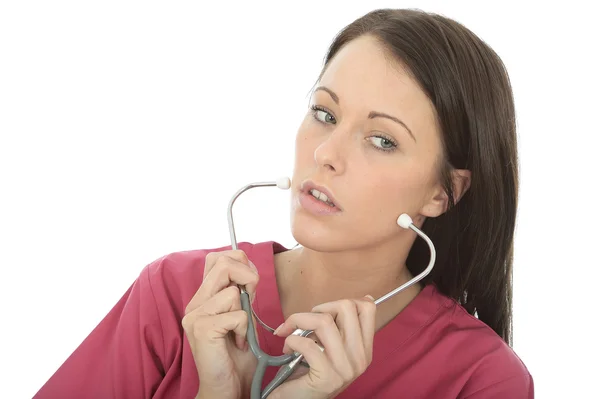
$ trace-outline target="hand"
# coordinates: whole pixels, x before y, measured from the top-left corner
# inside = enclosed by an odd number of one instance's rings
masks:
[[[300,352],[310,367],[309,372],[295,379],[293,375],[270,395],[268,399],[281,399],[310,398],[314,399],[331,398],[340,393],[366,370],[372,360],[376,308],[372,296],[357,300],[343,300],[322,304],[312,309],[312,313],[300,313],[290,316],[275,333],[279,336],[287,336],[284,348],[284,353]],[[290,335],[297,328],[313,330],[325,351],[321,351],[314,339]]]
[[[182,324],[191,348],[200,380],[198,398],[211,398],[238,399],[250,392],[251,379],[256,367],[256,359],[248,348],[246,337],[248,322],[247,314],[241,309],[239,285],[245,285],[252,301],[259,280],[258,273],[242,250],[211,253],[206,256],[203,282],[187,306]]]

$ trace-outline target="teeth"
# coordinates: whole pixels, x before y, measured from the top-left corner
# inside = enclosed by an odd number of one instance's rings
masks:
[[[331,206],[335,206],[334,205],[325,194],[315,189],[311,189],[310,192],[311,195],[316,198],[325,203],[326,203]]]
[[[311,194],[316,198],[324,202],[328,202],[329,200],[327,196],[323,193],[318,191],[318,190],[313,189],[312,191],[311,189]]]

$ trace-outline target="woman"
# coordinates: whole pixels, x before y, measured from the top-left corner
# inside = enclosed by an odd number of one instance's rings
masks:
[[[514,106],[508,77],[499,56],[465,27],[441,16],[410,10],[379,10],[367,14],[344,29],[331,45],[308,111],[298,131],[292,187],[292,230],[300,247],[289,251],[276,243],[242,244],[236,252],[227,247],[170,254],[148,265],[122,299],[39,392],[35,398],[246,398],[256,362],[245,340],[247,317],[240,309],[239,285],[246,285],[258,316],[269,325],[280,325],[274,335],[257,328],[262,349],[272,354],[300,352],[311,367],[282,384],[269,398],[533,398],[533,381],[525,366],[511,349],[512,249],[517,203],[517,159]],[[376,308],[372,300],[388,292],[422,271],[429,259],[428,249],[412,231],[400,228],[395,221],[404,212],[434,241],[438,258],[431,275]],[[289,335],[297,328],[315,330],[315,337],[304,338]],[[275,369],[266,374],[265,383],[273,378]]]

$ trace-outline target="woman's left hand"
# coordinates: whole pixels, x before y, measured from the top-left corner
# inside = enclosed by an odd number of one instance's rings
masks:
[[[292,315],[276,331],[277,336],[287,336],[284,348],[284,353],[300,352],[310,367],[308,373],[294,379],[295,374],[268,396],[274,399],[284,398],[289,399],[302,398],[321,399],[334,397],[345,389],[368,368],[371,362],[374,336],[376,307],[371,297],[368,296],[362,299],[352,300],[343,300],[322,304],[313,308],[312,313],[300,313]],[[325,351],[321,351],[314,338],[289,335],[298,328],[313,330]]]

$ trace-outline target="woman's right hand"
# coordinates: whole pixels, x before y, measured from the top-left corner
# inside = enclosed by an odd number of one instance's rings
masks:
[[[246,336],[248,321],[246,313],[241,309],[239,285],[245,286],[252,301],[259,278],[256,269],[242,250],[231,250],[211,253],[206,256],[203,282],[187,306],[182,322],[185,333],[191,347],[199,378],[199,390],[197,398],[210,398],[237,399],[246,396],[250,391],[252,377],[257,363],[256,359],[248,347]]]

